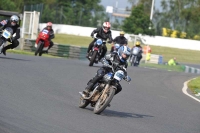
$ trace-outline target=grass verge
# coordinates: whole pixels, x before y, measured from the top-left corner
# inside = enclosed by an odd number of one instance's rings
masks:
[[[175,66],[171,66],[159,64],[145,63],[141,63],[140,66],[143,67],[155,68],[162,69],[170,71],[174,71],[183,72],[184,71],[184,67],[180,65]]]
[[[187,50],[174,48],[165,47],[155,46],[151,46],[152,52],[152,54],[156,54],[161,55],[163,56],[163,60],[166,62],[170,59],[174,57],[176,57],[178,62],[185,63],[200,63],[200,51],[191,50]],[[53,39],[53,42],[60,44],[64,44],[75,45],[84,47],[88,47],[89,44],[93,39],[90,37],[79,36],[66,34],[56,34],[55,37],[55,39]],[[129,46],[131,47],[133,46],[133,42],[129,42]],[[107,45],[108,51],[110,50],[111,45]]]
[[[195,94],[200,93],[200,77],[196,78],[192,80],[188,83],[188,87],[192,92],[193,93]]]
[[[31,52],[22,50],[18,50],[14,49],[15,50],[10,49],[5,52],[17,54],[30,55],[35,56],[34,53],[35,52]],[[46,57],[57,58],[61,58],[59,57],[46,54],[44,54],[42,56]]]

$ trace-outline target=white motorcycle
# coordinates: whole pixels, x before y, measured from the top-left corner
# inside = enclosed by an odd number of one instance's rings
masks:
[[[11,37],[12,39],[13,29],[10,27],[6,27],[5,29],[1,31],[0,38],[0,53],[2,53],[2,50],[6,44],[6,43],[9,39],[11,43],[12,41]]]

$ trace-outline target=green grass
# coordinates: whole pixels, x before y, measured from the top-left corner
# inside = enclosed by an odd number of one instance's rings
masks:
[[[188,85],[189,89],[195,94],[200,93],[200,77],[197,78],[192,80],[188,83]]]
[[[177,59],[177,62],[188,63],[200,63],[200,51],[190,50],[186,50],[174,48],[163,47],[157,46],[151,46],[152,52],[152,54],[155,54],[162,55],[165,62],[166,62],[170,59],[174,57],[178,58]],[[84,47],[88,47],[89,43],[94,39],[90,37],[88,37],[78,36],[66,34],[56,34],[55,37],[55,39],[53,39],[54,42],[60,44],[64,44],[75,45]],[[131,42],[129,42],[129,46],[133,47],[133,43]],[[108,49],[109,51],[111,46],[111,45],[107,45]]]
[[[34,52],[25,51],[23,50],[10,49],[6,51],[6,52],[10,53],[21,54],[26,55],[30,55],[35,56],[34,53]],[[59,57],[48,55],[49,54],[44,54],[41,56],[48,57],[58,58]]]
[[[144,63],[141,63],[140,66],[143,67],[155,68],[162,69],[166,70],[173,71],[183,72],[184,71],[184,67],[180,65],[175,66],[171,66],[159,64]]]
[[[54,37],[53,42],[60,44],[76,45],[77,46],[88,47],[88,46],[93,40],[94,39],[90,37],[80,36],[65,34],[55,34],[55,39]],[[111,45],[107,44],[108,51],[109,49],[110,51]],[[128,43],[132,46],[133,46],[133,43],[131,42]]]
[[[187,50],[174,48],[163,47],[155,46],[151,46],[152,50],[152,54],[158,54],[163,56],[165,62],[166,60],[166,62],[170,59],[174,57],[176,57],[177,61],[177,62],[188,63],[192,63],[199,64],[200,62],[200,51],[191,50]]]

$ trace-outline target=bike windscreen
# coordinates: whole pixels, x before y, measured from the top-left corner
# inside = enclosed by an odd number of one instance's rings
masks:
[[[43,30],[42,31],[43,34],[48,34],[49,32],[49,31],[45,29]]]
[[[121,81],[124,77],[124,72],[121,70],[118,70],[116,73],[115,71],[114,78],[115,79],[119,81]]]
[[[13,33],[13,29],[10,27],[8,27],[4,29],[2,35],[3,37],[7,39],[11,37]]]
[[[101,39],[97,39],[96,44],[98,45],[102,45],[103,41]]]

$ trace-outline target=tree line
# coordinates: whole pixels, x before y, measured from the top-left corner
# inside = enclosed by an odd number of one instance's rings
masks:
[[[161,0],[161,5],[160,10],[154,10],[153,18],[150,22],[150,16],[151,10],[152,0],[127,0],[131,5],[131,12],[130,16],[120,23],[117,19],[116,22],[112,24],[116,29],[120,29],[126,31],[124,32],[135,34],[160,35],[193,39],[200,39],[200,0]],[[86,26],[92,27],[101,26],[103,22],[109,20],[109,16],[105,12],[105,8],[100,4],[101,0],[28,0],[1,0],[0,10],[7,10],[21,12],[21,14],[24,10],[25,4],[27,7],[31,5],[43,3],[42,11],[41,16],[40,22],[52,21],[53,23]],[[169,30],[171,32],[165,32]],[[185,35],[181,35],[182,32]]]

